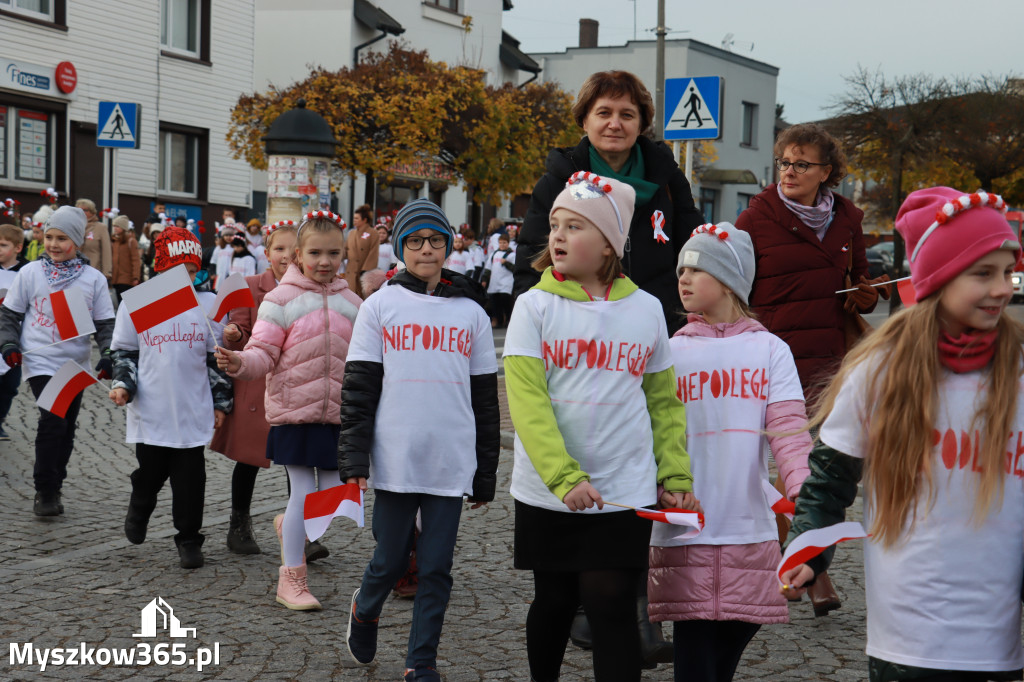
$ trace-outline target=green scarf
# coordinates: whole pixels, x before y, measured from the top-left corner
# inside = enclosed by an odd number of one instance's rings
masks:
[[[639,144],[634,144],[628,159],[619,172],[613,171],[606,161],[602,158],[596,148],[591,144],[589,151],[589,158],[591,166],[591,171],[598,175],[610,177],[633,187],[636,192],[635,206],[640,207],[650,202],[659,188],[657,184],[645,180],[645,168],[643,156]]]

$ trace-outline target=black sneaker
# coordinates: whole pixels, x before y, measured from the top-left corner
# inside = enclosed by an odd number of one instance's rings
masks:
[[[4,429],[0,425],[0,441],[10,441],[11,439],[10,437]]]
[[[371,621],[361,621],[355,617],[356,600],[360,590],[356,589],[352,596],[349,622],[346,637],[347,646],[353,660],[360,665],[367,665],[374,660],[377,648],[378,618]]]
[[[61,494],[58,490],[57,492],[37,492],[34,499],[33,512],[36,516],[45,517],[57,516],[64,513],[64,509],[61,503]]]
[[[186,569],[195,569],[204,566],[204,557],[200,547],[197,543],[180,543],[177,548],[179,553],[180,567]]]

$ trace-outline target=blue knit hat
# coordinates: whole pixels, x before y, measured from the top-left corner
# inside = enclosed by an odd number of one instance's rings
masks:
[[[443,211],[434,203],[426,199],[417,199],[406,204],[395,217],[392,235],[393,248],[397,259],[403,262],[404,240],[408,235],[421,229],[429,228],[447,236],[445,257],[449,256],[453,248],[454,231]]]

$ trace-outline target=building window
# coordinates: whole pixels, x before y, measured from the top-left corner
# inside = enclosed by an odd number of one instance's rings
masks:
[[[51,22],[54,21],[54,3],[49,0],[0,0],[0,10],[8,10],[14,13],[26,15],[26,16]]]
[[[53,114],[24,108],[0,105],[0,178],[10,181],[53,185],[55,150],[56,146],[54,138],[55,127]]]
[[[424,0],[424,4],[433,6],[448,10],[455,12],[459,12],[459,0]]]
[[[741,146],[757,147],[757,135],[758,105],[753,103],[743,102],[743,109]]]
[[[162,0],[161,45],[165,50],[201,59],[204,14],[201,0]]]
[[[718,190],[701,188],[700,193],[700,209],[706,223],[714,223],[715,219]]]
[[[200,163],[203,138],[199,135],[181,131],[165,129],[162,125],[160,136],[159,159],[159,193],[163,195],[196,198],[200,197]]]
[[[736,216],[738,217],[742,212],[748,208],[754,195],[742,193],[737,193],[737,207]]]

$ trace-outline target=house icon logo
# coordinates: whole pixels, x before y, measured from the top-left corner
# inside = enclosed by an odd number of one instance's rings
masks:
[[[143,637],[147,638],[156,637],[158,628],[168,631],[170,637],[177,638],[188,637],[191,632],[191,637],[196,638],[196,628],[182,628],[179,619],[173,615],[173,609],[163,598],[158,596],[146,605],[141,611],[141,628],[142,632],[133,634],[133,637]]]

